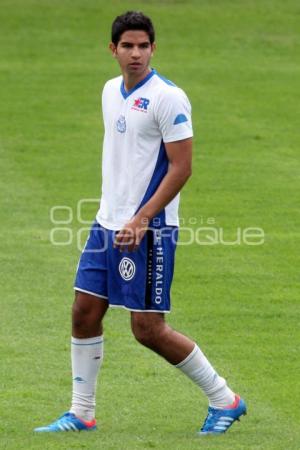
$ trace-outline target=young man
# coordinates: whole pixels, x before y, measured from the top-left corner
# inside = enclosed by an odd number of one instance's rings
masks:
[[[138,12],[128,12],[116,18],[112,26],[111,52],[120,65],[122,75],[107,82],[103,90],[102,103],[105,130],[102,169],[103,184],[100,208],[80,260],[75,283],[75,301],[73,307],[73,322],[71,348],[73,383],[73,396],[70,410],[50,425],[34,430],[40,432],[92,430],[96,428],[95,411],[96,380],[103,361],[103,334],[102,321],[108,306],[120,306],[130,311],[132,331],[138,342],[157,353],[195,382],[209,399],[209,413],[199,434],[217,434],[225,432],[246,410],[245,402],[228,387],[225,380],[218,375],[195,342],[176,331],[166,324],[164,316],[170,309],[170,288],[173,274],[174,258],[177,237],[179,192],[191,174],[192,140],[191,106],[184,92],[150,68],[150,61],[155,49],[153,24],[149,18]]]

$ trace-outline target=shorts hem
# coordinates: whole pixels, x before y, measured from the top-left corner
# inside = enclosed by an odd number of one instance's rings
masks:
[[[155,309],[147,310],[131,308],[127,307],[128,306],[113,304],[109,304],[109,307],[116,308],[121,308],[125,309],[129,311],[136,312],[146,312],[163,313],[170,313],[170,310],[153,310]]]
[[[98,294],[94,292],[82,289],[75,286],[74,285],[74,290],[85,293],[95,296],[99,298],[103,298],[107,300],[108,300],[108,296],[102,295],[103,294]]]

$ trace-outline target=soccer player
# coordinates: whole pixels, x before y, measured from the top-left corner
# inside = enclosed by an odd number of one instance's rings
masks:
[[[151,20],[140,12],[131,11],[116,18],[112,25],[112,40],[110,50],[119,63],[122,75],[108,81],[103,88],[102,105],[105,133],[103,147],[102,178],[102,196],[99,210],[79,262],[75,283],[75,299],[73,308],[71,350],[73,385],[72,404],[70,410],[48,426],[36,428],[36,432],[50,432],[92,430],[96,428],[95,411],[96,382],[103,360],[103,331],[102,322],[108,307],[122,307],[130,311],[132,331],[138,342],[155,352],[191,379],[206,395],[209,403],[208,414],[199,434],[223,434],[241,415],[246,414],[246,403],[229,388],[225,380],[215,370],[195,342],[170,327],[165,320],[165,315],[170,309],[170,289],[173,275],[174,255],[177,241],[179,192],[191,174],[192,142],[191,106],[187,97],[183,91],[150,67],[150,61],[155,49],[155,35]]]

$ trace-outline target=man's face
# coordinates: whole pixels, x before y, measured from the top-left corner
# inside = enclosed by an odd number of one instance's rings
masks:
[[[144,31],[136,30],[129,30],[122,34],[116,47],[113,43],[109,44],[113,54],[117,59],[120,65],[122,72],[130,76],[141,76],[149,71],[148,70],[151,57],[155,48],[155,44],[151,45],[148,34]]]

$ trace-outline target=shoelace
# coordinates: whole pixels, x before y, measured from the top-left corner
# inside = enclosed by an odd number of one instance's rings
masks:
[[[209,428],[213,426],[213,428],[216,422],[217,422],[221,412],[221,410],[219,414],[219,412],[215,412],[215,414],[213,414],[210,410],[207,415],[203,425],[201,429],[201,431],[204,431],[207,427]]]

